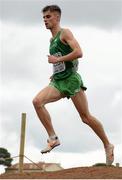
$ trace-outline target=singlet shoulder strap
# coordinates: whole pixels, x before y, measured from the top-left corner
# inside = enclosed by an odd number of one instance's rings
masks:
[[[59,32],[60,36],[62,32],[63,34],[64,29],[62,27],[61,30]]]
[[[56,37],[59,37],[63,31],[63,29],[62,29],[57,33]]]
[[[56,39],[59,38],[62,31],[62,28],[56,35],[56,36],[51,38],[50,41],[51,42],[52,42]]]

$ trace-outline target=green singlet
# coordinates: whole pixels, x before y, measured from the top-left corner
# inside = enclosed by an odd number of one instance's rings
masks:
[[[84,88],[83,82],[80,75],[77,73],[78,67],[78,59],[74,59],[73,61],[59,62],[55,64],[53,64],[53,76],[51,81],[49,85],[54,87],[56,88],[63,94],[69,98],[69,97],[74,95],[78,92],[79,92],[81,88],[84,90],[88,89],[85,86]],[[67,44],[65,44],[60,40],[60,36],[63,30],[62,28],[62,30],[58,32],[56,36],[51,40],[50,47],[50,54],[56,56],[64,56],[72,52],[73,51],[71,47]]]

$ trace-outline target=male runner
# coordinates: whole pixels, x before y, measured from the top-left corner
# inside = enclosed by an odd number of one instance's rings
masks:
[[[53,74],[50,81],[49,85],[39,92],[34,99],[33,102],[36,112],[40,120],[45,128],[47,132],[49,137],[47,141],[47,147],[40,153],[46,153],[51,151],[55,146],[61,145],[58,136],[57,136],[52,124],[51,118],[45,106],[47,103],[54,102],[62,98],[66,97],[71,99],[75,106],[83,122],[90,126],[96,134],[102,141],[105,149],[106,157],[106,164],[111,165],[114,160],[114,155],[113,153],[114,147],[109,141],[104,131],[102,124],[94,117],[89,112],[87,99],[84,91],[86,88],[84,85],[80,75],[77,73],[78,65],[78,58],[80,58],[84,55],[77,41],[74,37],[72,33],[69,29],[62,28],[60,27],[61,9],[56,5],[51,5],[43,8],[42,13],[43,11],[43,17],[46,28],[50,30],[52,34],[52,37],[50,41],[50,55],[48,55],[48,62],[53,65]]]

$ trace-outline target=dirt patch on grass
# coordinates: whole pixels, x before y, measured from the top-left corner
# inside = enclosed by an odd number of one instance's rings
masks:
[[[79,168],[75,168],[65,169],[60,171],[50,172],[40,172],[34,173],[36,172],[30,173],[31,172],[26,172],[22,174],[18,173],[14,174],[9,174],[3,173],[5,174],[0,175],[0,179],[122,179],[122,167],[77,167]]]

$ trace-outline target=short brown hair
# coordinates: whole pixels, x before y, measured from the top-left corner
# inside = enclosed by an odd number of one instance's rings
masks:
[[[47,11],[54,12],[54,11],[58,12],[61,17],[61,10],[59,6],[55,5],[49,5],[45,7],[42,9],[42,11],[43,13]]]

